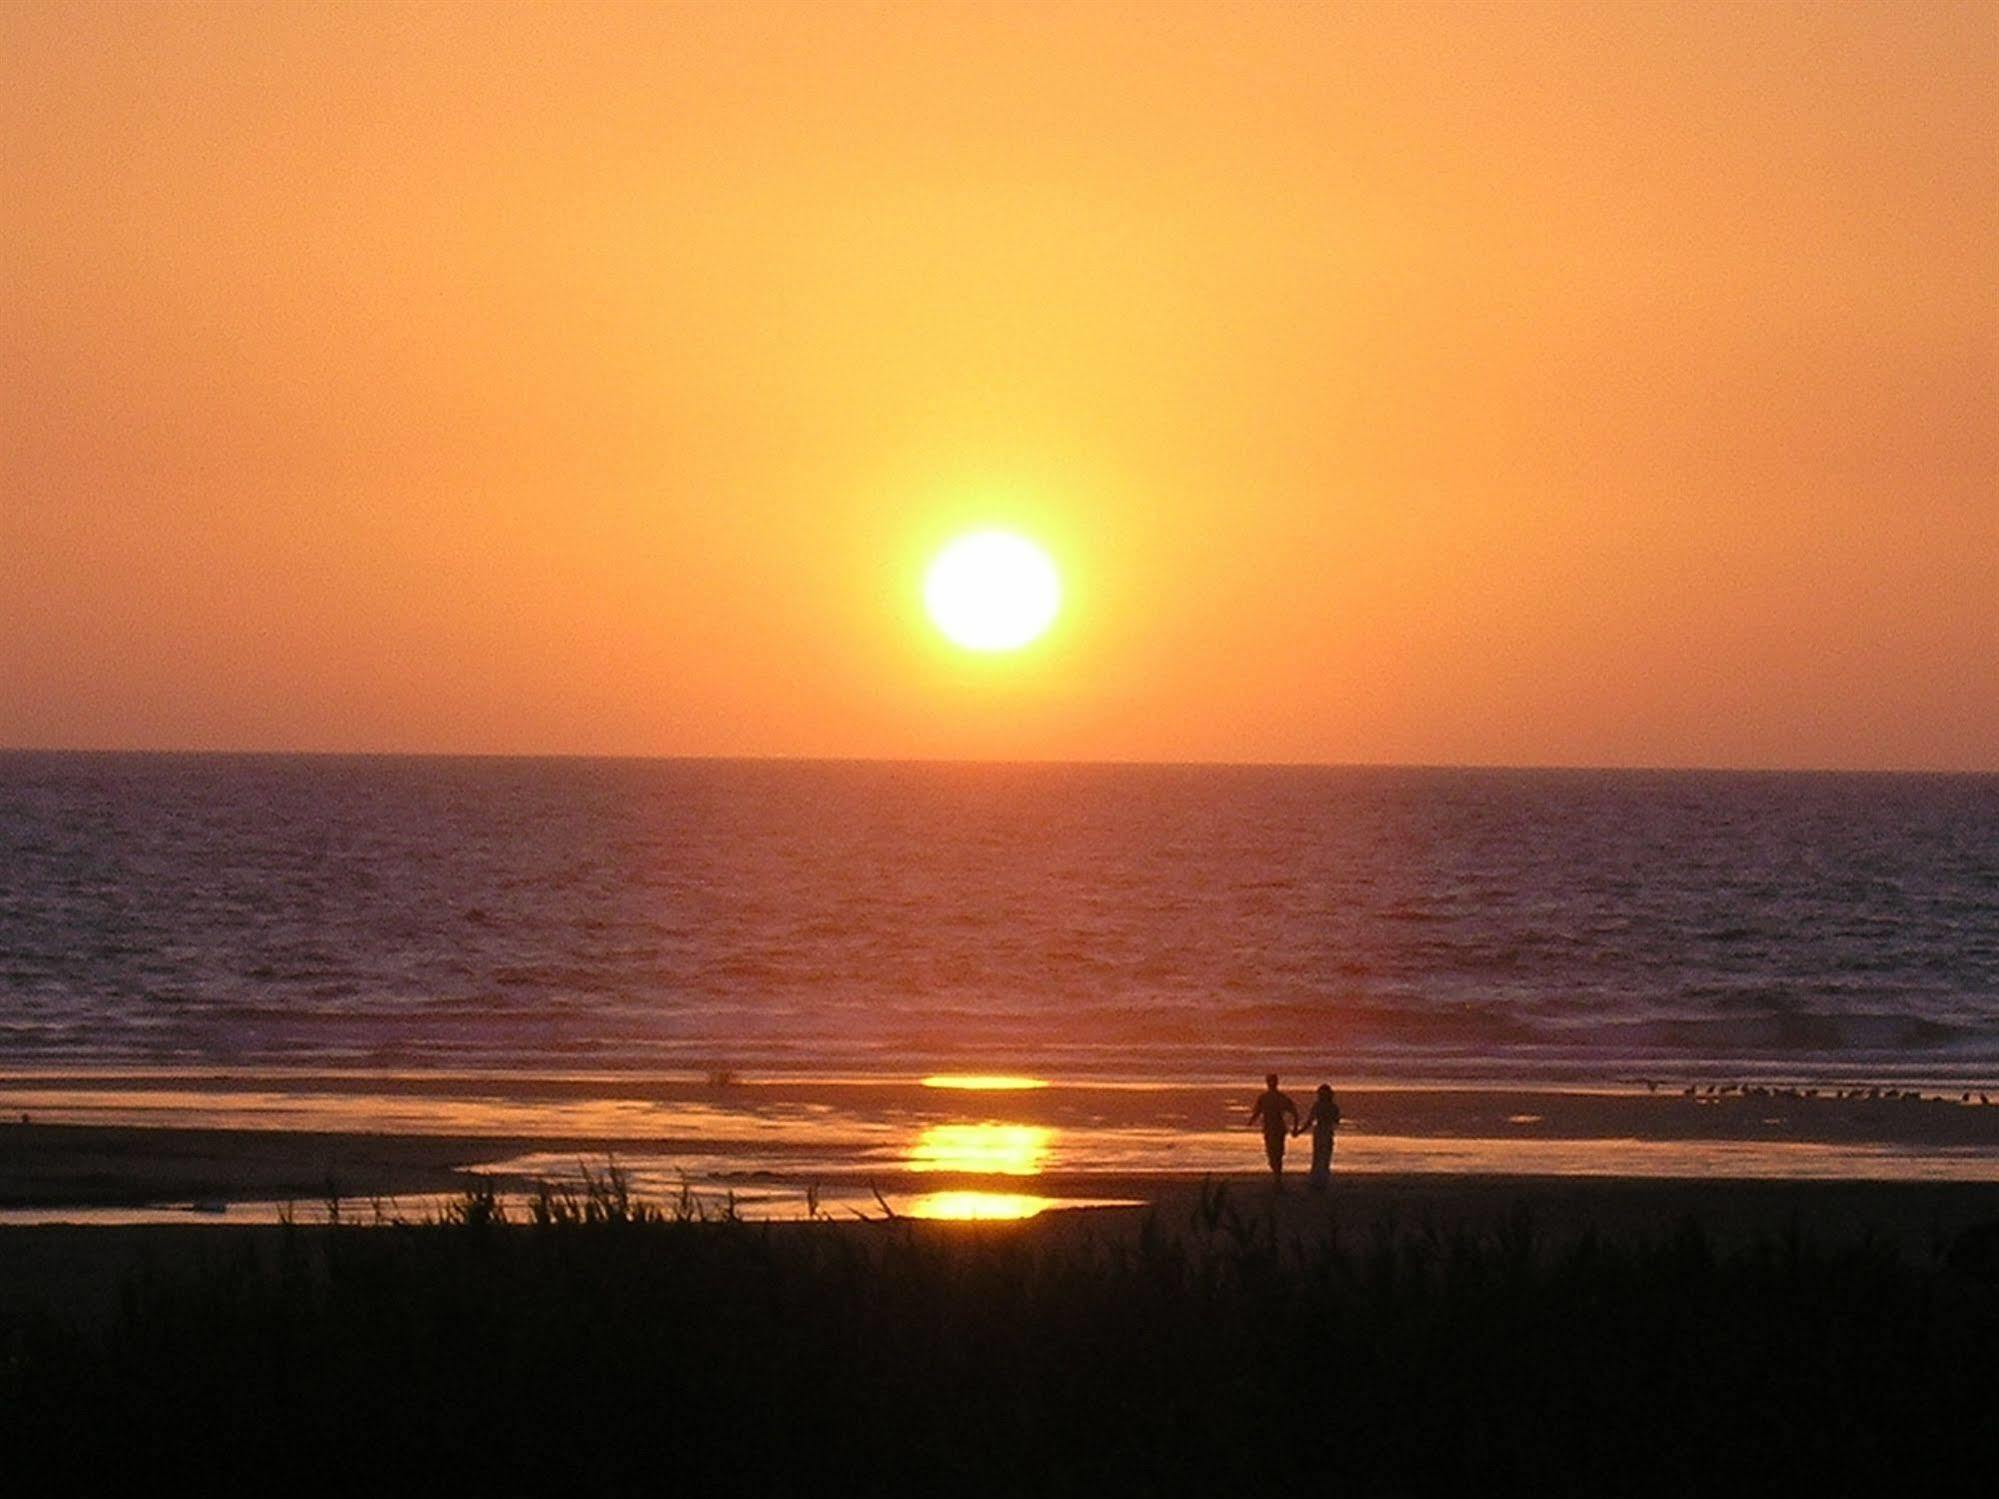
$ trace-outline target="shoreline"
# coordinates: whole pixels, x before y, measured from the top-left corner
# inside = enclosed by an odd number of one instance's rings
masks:
[[[1100,1067],[1071,1058],[898,1054],[893,1065],[800,1063],[786,1054],[736,1056],[710,1048],[632,1065],[572,1064],[526,1069],[495,1060],[455,1061],[322,1059],[179,1062],[45,1058],[15,1060],[0,1068],[0,1100],[11,1090],[85,1086],[123,1090],[160,1082],[195,1088],[267,1083],[285,1088],[313,1084],[350,1088],[363,1082],[390,1091],[437,1093],[473,1085],[524,1091],[633,1090],[709,1085],[719,1076],[743,1087],[876,1087],[914,1084],[928,1077],[1003,1076],[1046,1087],[1144,1091],[1228,1088],[1247,1080],[1244,1069],[1206,1066]],[[1985,1091],[1999,1107],[1999,1066],[1991,1059],[1909,1058],[1906,1053],[1828,1059],[1753,1054],[1722,1057],[1641,1054],[1591,1060],[1580,1057],[1512,1058],[1503,1070],[1484,1059],[1425,1053],[1398,1058],[1364,1054],[1348,1060],[1322,1080],[1374,1091],[1541,1091],[1589,1094],[1680,1093],[1687,1087],[1838,1091],[1906,1090],[1949,1098]],[[1321,1080],[1321,1058],[1284,1054],[1280,1049],[1245,1065],[1256,1077],[1273,1066],[1284,1078]]]
[[[256,1069],[0,1070],[0,1126],[28,1115],[34,1122],[229,1127],[251,1120],[278,1128],[338,1128],[342,1119],[360,1119],[369,1134],[657,1135],[678,1106],[752,1115],[802,1106],[921,1115],[980,1111],[1054,1123],[1133,1123],[1155,1118],[1225,1126],[1260,1091],[1259,1072],[1221,1081],[1069,1078],[999,1073],[786,1074],[557,1072],[543,1074],[476,1070]],[[1349,1116],[1368,1116],[1410,1133],[1460,1135],[1531,1108],[1577,1138],[1604,1135],[1609,1125],[1642,1138],[1739,1138],[1756,1134],[1753,1123],[1786,1127],[1776,1138],[1999,1144],[1999,1090],[1880,1081],[1815,1083],[1746,1080],[1740,1073],[1720,1081],[1685,1078],[1586,1083],[1391,1079],[1333,1080]],[[1286,1090],[1307,1097],[1321,1074],[1285,1070]],[[570,1129],[579,1106],[614,1122],[616,1128]],[[456,1115],[457,1129],[437,1127]]]

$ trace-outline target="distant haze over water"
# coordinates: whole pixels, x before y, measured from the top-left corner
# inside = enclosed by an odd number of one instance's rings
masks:
[[[78,755],[0,754],[0,1064],[28,1067],[279,1065],[531,1071],[714,1068],[913,1074],[952,1067],[1083,1076],[1234,1078],[1278,1067],[1337,1077],[1606,1081],[1644,1077],[1916,1078],[1988,1088],[1999,1075],[1999,776]]]

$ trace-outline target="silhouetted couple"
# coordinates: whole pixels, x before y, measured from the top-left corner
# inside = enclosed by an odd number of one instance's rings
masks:
[[[1310,1112],[1301,1120],[1294,1102],[1279,1089],[1277,1074],[1266,1075],[1266,1089],[1252,1108],[1249,1123],[1262,1125],[1266,1152],[1275,1187],[1281,1191],[1283,1163],[1287,1138],[1312,1130],[1313,1152],[1309,1181],[1314,1190],[1324,1190],[1329,1182],[1335,1131],[1342,1115],[1330,1085],[1320,1084]]]

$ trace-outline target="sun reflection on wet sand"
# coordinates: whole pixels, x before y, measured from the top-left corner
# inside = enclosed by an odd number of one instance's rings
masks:
[[[939,1124],[926,1127],[909,1150],[908,1164],[911,1170],[963,1172],[968,1174],[1035,1175],[1041,1171],[1056,1132],[1044,1126],[985,1123],[977,1124]]]
[[[877,1196],[873,1190],[846,1183],[825,1187],[810,1200],[802,1191],[768,1185],[725,1188],[711,1183],[687,1190],[655,1181],[638,1199],[671,1215],[685,1204],[696,1219],[714,1222],[734,1218],[749,1222],[850,1222],[856,1219],[881,1219],[883,1206],[896,1217],[935,1222],[1015,1222],[1037,1217],[1048,1210],[1143,1206],[1142,1199],[1128,1196],[1047,1197],[1034,1194],[957,1190],[911,1193],[889,1191]],[[312,1202],[248,1199],[231,1201],[220,1211],[200,1211],[186,1203],[143,1206],[0,1208],[0,1227],[63,1224],[110,1226],[170,1224],[189,1227],[292,1223],[310,1225],[329,1222],[328,1206]],[[352,1225],[437,1222],[463,1203],[458,1194],[417,1193],[346,1206],[343,1222]],[[530,1221],[536,1200],[532,1193],[506,1190],[495,1197],[509,1222]],[[569,1172],[549,1171],[552,1183],[575,1189],[577,1162],[569,1162]]]
[[[986,1092],[1038,1090],[1051,1086],[1046,1080],[1026,1076],[991,1074],[937,1074],[922,1078],[921,1085],[926,1088]]]
[[[1058,1204],[1056,1200],[1036,1195],[960,1190],[921,1194],[908,1199],[901,1211],[905,1216],[923,1219],[959,1221],[1013,1221],[1031,1218]]]

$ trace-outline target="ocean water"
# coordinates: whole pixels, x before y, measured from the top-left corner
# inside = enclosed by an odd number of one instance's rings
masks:
[[[1081,1078],[1236,1079],[1274,1067],[1358,1078],[1604,1083],[1641,1078],[1907,1079],[1990,1090],[1999,1078],[1999,776],[1948,776],[15,754],[0,755],[0,1065],[18,1069],[293,1067],[545,1073],[703,1069],[872,1076],[963,1069]]]

